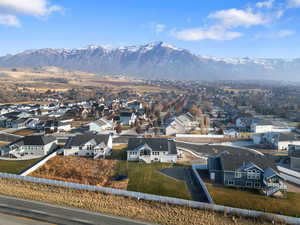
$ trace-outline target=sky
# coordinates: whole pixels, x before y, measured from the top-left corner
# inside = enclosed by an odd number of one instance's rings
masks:
[[[300,0],[153,0],[9,0],[0,0],[0,55],[13,54],[29,49],[50,48],[81,48],[90,45],[100,45],[114,47],[129,45],[139,45],[157,41],[162,41],[180,48],[185,48],[196,54],[201,55],[220,57],[292,58],[300,58]]]

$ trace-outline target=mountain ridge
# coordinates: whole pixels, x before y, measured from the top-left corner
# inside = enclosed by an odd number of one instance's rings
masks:
[[[8,55],[0,57],[0,67],[8,68],[21,67],[35,68],[39,67],[52,66],[59,67],[70,70],[77,70],[104,75],[125,75],[148,79],[155,78],[171,79],[192,80],[216,80],[220,79],[225,80],[266,79],[271,79],[278,80],[283,78],[289,80],[300,80],[300,58],[291,59],[245,58],[220,58],[208,56],[203,56],[194,54],[188,50],[182,48],[178,48],[163,42],[154,42],[149,44],[118,47],[114,48],[94,45],[90,45],[85,48],[71,49],[58,49],[48,48],[33,50],[29,50],[13,55]]]

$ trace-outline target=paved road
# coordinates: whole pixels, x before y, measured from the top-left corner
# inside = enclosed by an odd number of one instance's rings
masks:
[[[35,220],[28,218],[17,216],[5,214],[0,213],[0,224],[3,225],[52,225],[49,223],[40,221],[36,220]]]
[[[38,224],[47,224],[45,223],[38,223],[38,221],[48,222],[52,224],[75,225],[86,225],[90,224],[105,225],[144,225],[149,223],[141,222],[124,218],[111,216],[84,210],[54,205],[28,200],[19,199],[12,197],[4,196],[0,195],[0,224],[10,225],[19,224],[20,220],[25,218],[32,219],[35,223],[29,223],[33,225]],[[3,220],[9,221],[9,223],[2,223],[2,219],[1,215],[3,216]],[[9,217],[8,215],[13,216]]]

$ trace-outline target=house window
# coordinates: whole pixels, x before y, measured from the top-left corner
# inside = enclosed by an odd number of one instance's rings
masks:
[[[260,188],[260,186],[261,186],[259,182],[255,182],[254,184],[254,188]]]
[[[246,187],[251,188],[252,188],[252,182],[248,181],[246,183]]]
[[[256,179],[256,180],[260,179],[260,172],[256,170],[249,170],[247,173],[247,179]]]
[[[241,178],[242,177],[242,173],[240,172],[235,172],[235,178]]]
[[[234,180],[228,180],[228,185],[234,185],[235,181],[234,183]]]

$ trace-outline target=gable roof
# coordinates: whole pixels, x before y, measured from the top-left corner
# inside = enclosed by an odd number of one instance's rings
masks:
[[[292,132],[288,132],[286,133],[279,133],[279,141],[300,141],[300,135],[298,133]]]
[[[266,168],[264,171],[264,179],[268,179],[275,176],[280,176],[278,173],[271,168]]]
[[[104,142],[106,145],[109,139],[110,135],[98,135],[90,133],[85,133],[87,134],[80,134],[69,138],[65,147],[66,148],[70,148],[74,146],[81,146],[85,144],[91,140],[95,140],[97,144]]]
[[[121,112],[120,115],[120,117],[131,117],[133,113],[131,112]]]
[[[133,150],[137,148],[142,145],[147,145],[154,151],[164,151],[169,153],[170,154],[177,154],[176,144],[173,140],[161,138],[129,138],[128,143],[128,148],[129,150]]]
[[[238,170],[242,168],[247,168],[250,166],[255,166],[264,170],[267,168],[271,168],[275,171],[277,171],[277,168],[274,160],[271,156],[265,155],[260,155],[255,153],[249,152],[241,152],[235,153],[223,152],[217,157],[220,157],[221,165],[222,165],[222,169],[226,171],[233,171]]]
[[[52,136],[36,135],[30,135],[32,136],[27,136],[16,141],[10,144],[10,145],[14,145],[15,144],[20,146],[27,145],[37,145],[39,146],[48,144],[55,141],[56,139],[56,138]]]

